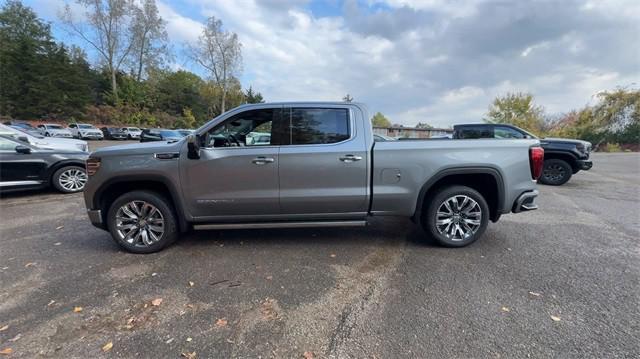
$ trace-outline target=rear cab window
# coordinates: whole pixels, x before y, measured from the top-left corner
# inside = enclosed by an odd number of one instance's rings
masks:
[[[472,125],[468,126],[462,126],[456,130],[455,138],[462,139],[473,139],[490,138],[494,138],[493,130],[492,126],[482,125],[475,126]]]
[[[289,144],[294,145],[307,145],[330,144],[341,142],[347,140],[351,137],[351,132],[349,114],[349,110],[345,108],[292,108],[287,112],[289,119]]]

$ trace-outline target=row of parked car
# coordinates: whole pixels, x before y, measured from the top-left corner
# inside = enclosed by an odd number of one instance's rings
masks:
[[[88,124],[72,123],[66,128],[58,124],[44,124],[34,127],[27,123],[21,122],[6,122],[0,125],[0,191],[5,192],[52,187],[63,193],[70,193],[82,191],[87,180],[85,162],[89,154],[89,146],[85,139],[101,140],[105,139],[114,140],[138,140],[142,142],[155,141],[170,141],[177,140],[191,133],[190,130],[143,129],[135,127],[104,127],[100,129]]]
[[[18,129],[33,135],[55,138],[72,138],[84,140],[139,140],[142,142],[179,139],[191,133],[192,130],[183,129],[173,130],[163,129],[157,128],[143,129],[136,127],[103,127],[99,129],[90,124],[80,123],[72,123],[65,127],[59,124],[48,123],[39,125],[35,127],[28,123],[24,122],[15,122],[11,121],[4,124],[13,128]]]

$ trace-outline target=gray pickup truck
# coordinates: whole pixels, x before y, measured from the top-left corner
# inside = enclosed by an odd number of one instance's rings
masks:
[[[409,216],[440,244],[452,247],[466,246],[482,236],[490,220],[496,222],[502,214],[536,209],[536,179],[541,175],[544,152],[538,140],[451,140],[374,142],[370,118],[365,106],[355,103],[271,103],[240,106],[215,118],[182,140],[107,147],[95,151],[87,161],[88,181],[83,192],[89,217],[94,225],[110,232],[114,240],[126,250],[137,253],[148,253],[160,250],[176,240],[182,231],[208,229],[350,226],[364,226],[370,216]]]

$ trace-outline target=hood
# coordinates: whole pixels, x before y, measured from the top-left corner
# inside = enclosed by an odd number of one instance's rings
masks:
[[[591,146],[591,142],[575,139],[555,138],[545,138],[540,140],[542,141],[540,142],[555,143],[562,143],[577,144],[581,144],[587,146]]]
[[[98,129],[94,128],[89,128],[91,129],[79,129],[79,132],[86,133],[100,133],[102,132]]]
[[[118,145],[100,148],[93,152],[93,156],[97,157],[106,156],[132,155],[151,154],[158,152],[179,152],[182,145],[182,141],[172,142],[170,143],[166,141],[153,141],[155,142],[150,142]]]
[[[67,129],[61,128],[63,129],[54,129],[50,128],[45,131],[47,131],[53,133],[69,133],[71,132]]]
[[[51,137],[39,138],[32,137],[32,142],[37,146],[42,148],[65,149],[77,149],[84,152],[88,152],[88,145],[86,141],[71,139],[67,139]]]

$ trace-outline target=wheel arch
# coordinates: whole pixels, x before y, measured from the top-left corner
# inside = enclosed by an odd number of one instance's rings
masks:
[[[103,223],[107,221],[106,217],[110,206],[118,197],[125,193],[137,190],[153,191],[163,196],[169,201],[175,212],[177,219],[180,233],[188,230],[189,225],[184,216],[182,204],[179,199],[178,191],[167,178],[155,176],[131,176],[127,176],[115,177],[107,181],[95,191],[92,201],[93,208],[100,209]]]
[[[545,161],[551,159],[557,159],[562,160],[566,162],[571,166],[574,173],[579,170],[578,165],[578,158],[573,154],[568,152],[552,151],[546,151],[545,149],[544,158]]]
[[[441,170],[424,183],[420,190],[413,217],[414,221],[419,222],[422,214],[426,210],[425,207],[431,197],[441,188],[452,185],[460,185],[467,186],[474,189],[480,193],[486,200],[490,210],[490,217],[491,221],[495,222],[500,218],[501,212],[501,207],[504,202],[505,194],[505,188],[502,174],[498,169],[491,167],[458,167]]]

